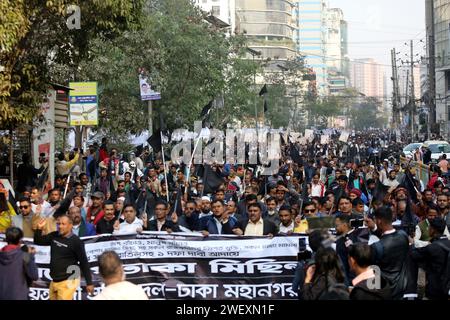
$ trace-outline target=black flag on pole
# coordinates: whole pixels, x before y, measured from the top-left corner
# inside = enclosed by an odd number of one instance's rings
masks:
[[[203,176],[204,182],[203,180],[204,188],[204,193],[214,193],[217,189],[221,185],[224,183],[224,179],[221,177],[219,173],[212,169],[210,165],[204,165],[203,168],[203,172],[200,172],[199,176]]]
[[[151,135],[147,141],[154,151],[156,153],[160,152],[162,149],[161,130],[162,129],[158,129],[158,130],[154,132],[152,136]]]
[[[201,112],[200,117],[202,118],[208,114],[213,105],[214,100],[212,100],[205,106],[204,106]]]
[[[259,96],[263,96],[264,94],[268,93],[267,87],[266,83],[262,88],[259,93]]]

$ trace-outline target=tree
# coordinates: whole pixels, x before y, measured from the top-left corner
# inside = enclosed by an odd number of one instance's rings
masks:
[[[223,125],[227,119],[225,115],[239,116],[245,113],[250,92],[249,84],[257,67],[252,62],[241,60],[245,46],[242,36],[229,37],[206,22],[202,13],[187,0],[168,0],[166,1],[150,1],[148,10],[143,20],[142,29],[126,32],[112,40],[101,37],[92,42],[89,57],[80,64],[79,76],[85,80],[98,81],[100,98],[100,126],[113,135],[123,135],[129,133],[139,133],[147,128],[148,117],[146,103],[141,101],[138,82],[138,70],[142,68],[146,69],[151,82],[161,94],[162,99],[153,103],[155,114],[162,112],[166,123],[171,129],[183,126],[193,126],[194,121],[198,120],[202,107],[216,97],[224,96],[225,105],[223,109],[216,110],[217,127]]]
[[[84,1],[62,0],[45,1],[33,0],[2,0],[0,4],[0,45],[1,49],[0,54],[0,128],[13,128],[25,123],[30,123],[38,111],[47,91],[49,83],[52,79],[51,66],[55,64],[59,64],[73,71],[87,55],[90,41],[99,34],[107,38],[112,38],[125,29],[134,28],[139,25],[144,0],[105,0],[101,1],[89,0]],[[66,24],[66,8],[73,4],[78,4],[81,10],[81,29],[69,30]]]
[[[378,117],[378,110],[381,104],[380,101],[375,98],[371,97],[367,97],[360,103],[353,105],[350,112],[352,127],[356,130],[364,130],[371,127],[383,127],[384,119],[382,117]]]
[[[269,60],[266,66],[270,66],[275,71],[269,71],[265,72],[265,79],[270,85],[270,89],[267,95],[269,108],[266,117],[273,127],[292,127],[298,129],[298,124],[299,120],[298,116],[302,105],[307,94],[304,89],[306,83],[303,79],[304,75],[308,72],[302,59],[294,58],[275,64]]]

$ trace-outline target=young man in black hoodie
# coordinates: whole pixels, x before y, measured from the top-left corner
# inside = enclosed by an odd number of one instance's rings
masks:
[[[371,248],[368,244],[362,243],[357,243],[350,246],[348,252],[348,262],[350,269],[354,272],[356,276],[352,281],[353,289],[351,290],[350,297],[351,300],[391,300],[391,290],[386,280],[379,274],[379,269],[377,273],[373,268],[370,267],[372,256]]]
[[[11,227],[6,230],[6,239],[7,245],[0,250],[0,300],[28,300],[28,295],[29,287],[33,281],[38,280],[38,269],[35,260],[35,249],[31,247],[21,246],[20,242],[23,237],[23,233],[22,230],[16,227]]]
[[[50,275],[53,279],[50,284],[49,295],[49,300],[72,300],[74,294],[80,283],[80,271],[77,275],[77,268],[82,272],[86,280],[86,289],[89,294],[92,294],[94,290],[90,269],[85,250],[84,243],[72,232],[73,222],[69,216],[63,214],[58,220],[59,231],[55,231],[45,236],[42,235],[42,229],[45,225],[45,220],[39,221],[34,237],[34,241],[35,245],[51,246],[50,271]]]

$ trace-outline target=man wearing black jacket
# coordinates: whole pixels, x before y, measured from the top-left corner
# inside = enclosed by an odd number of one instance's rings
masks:
[[[402,299],[408,288],[408,265],[407,265],[409,249],[409,240],[408,236],[405,232],[396,230],[392,225],[393,213],[390,207],[385,206],[375,210],[375,223],[371,218],[366,218],[366,223],[373,233],[380,238],[380,241],[371,245],[372,249],[372,262],[380,267],[382,276],[386,278],[392,290],[392,295],[393,299]]]
[[[155,207],[155,219],[151,220],[147,220],[146,214],[144,217],[144,229],[150,231],[165,231],[169,233],[174,232],[178,232],[180,231],[177,223],[172,220],[168,219],[168,204],[163,201],[158,201]],[[172,214],[172,218],[177,221],[177,216],[175,212]]]
[[[350,246],[348,252],[348,263],[351,269],[357,276],[352,281],[353,289],[351,290],[350,297],[351,300],[391,300],[391,290],[386,280],[381,275],[377,274],[375,270],[370,267],[372,255],[371,248],[368,244],[362,243],[358,243]]]
[[[276,225],[272,222],[266,219],[262,219],[262,209],[259,203],[253,203],[248,206],[249,220],[242,222],[242,229],[245,235],[258,236],[268,235],[269,236],[273,236],[278,234],[278,229]]]
[[[34,243],[38,245],[51,246],[50,275],[53,279],[50,284],[49,295],[49,300],[72,300],[74,294],[80,283],[79,272],[77,272],[77,268],[81,269],[87,284],[86,289],[89,294],[92,294],[94,290],[92,283],[92,277],[83,242],[77,236],[72,233],[73,222],[69,216],[65,215],[58,218],[59,231],[53,232],[45,236],[42,235],[42,229],[45,225],[45,219],[38,224],[34,237]]]
[[[441,218],[436,218],[429,221],[429,232],[431,239],[431,244],[424,247],[412,249],[411,256],[414,261],[424,268],[426,275],[426,281],[425,294],[427,298],[435,300],[446,300],[450,297],[443,285],[441,277],[445,272],[446,261],[450,247],[450,241],[444,234],[443,236],[446,226],[445,221]]]

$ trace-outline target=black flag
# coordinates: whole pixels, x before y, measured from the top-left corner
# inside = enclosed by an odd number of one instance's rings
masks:
[[[299,164],[299,165],[303,165],[303,161],[299,152],[295,145],[296,144],[290,143],[290,156],[293,162]]]
[[[207,193],[213,193],[224,183],[224,179],[214,170],[208,165],[204,165],[203,179],[205,180],[203,181],[204,187],[204,192]]]
[[[204,106],[201,112],[200,117],[202,118],[207,115],[212,107],[214,100],[212,100],[205,106]]]
[[[264,94],[268,93],[267,89],[267,85],[265,84],[261,90],[260,89],[259,96],[263,96]]]
[[[162,150],[161,131],[159,128],[157,131],[153,133],[153,135],[149,137],[149,138],[147,141],[154,151],[156,153],[160,152]]]

